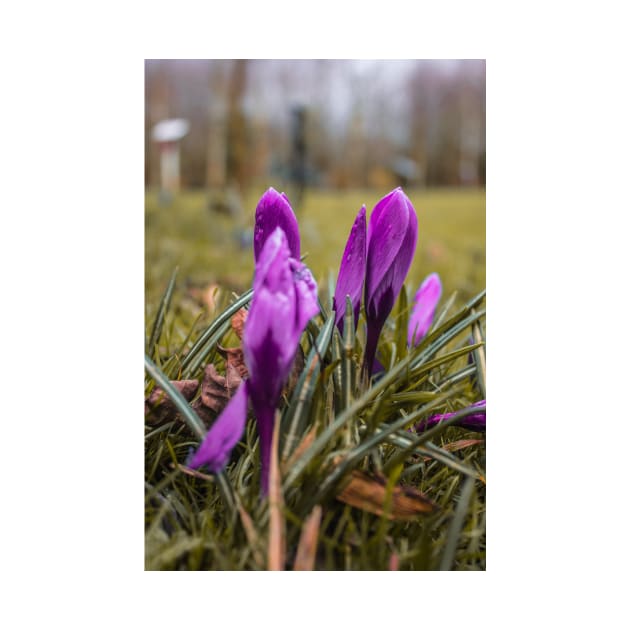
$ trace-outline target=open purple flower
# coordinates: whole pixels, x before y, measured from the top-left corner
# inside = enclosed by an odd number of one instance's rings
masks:
[[[366,266],[366,207],[362,206],[353,224],[341,261],[333,302],[333,309],[336,315],[336,324],[341,334],[343,334],[345,307],[346,303],[345,298],[349,296],[353,305],[355,329],[357,324],[360,308],[361,297],[363,290]]]
[[[401,289],[413,258],[417,240],[418,226],[416,213],[410,201],[401,188],[397,188],[378,202],[371,214],[368,227],[365,290],[365,301],[367,325],[367,337],[364,364],[367,371],[371,372],[379,335]]]
[[[306,266],[291,257],[285,232],[278,226],[264,243],[257,261],[254,280],[254,294],[245,326],[243,340],[244,359],[250,376],[241,386],[209,431],[200,447],[191,459],[190,467],[198,467],[205,464],[216,473],[223,468],[231,451],[243,433],[247,412],[247,399],[251,401],[260,437],[261,461],[261,491],[267,493],[272,438],[275,413],[285,381],[289,375],[301,335],[309,319],[318,313],[317,286]]]
[[[438,273],[432,273],[423,281],[415,296],[414,304],[409,321],[408,330],[408,344],[410,347],[419,343],[422,338],[426,335],[432,324],[436,308],[442,293],[442,286]]]
[[[469,430],[480,432],[485,432],[486,426],[486,400],[480,400],[466,408],[472,410],[478,407],[484,407],[478,411],[466,416],[455,422],[456,425]],[[424,431],[454,416],[456,412],[432,416],[418,423],[414,427],[415,431],[420,432]]]
[[[285,193],[279,193],[271,186],[262,196],[256,208],[255,217],[254,242],[254,258],[257,262],[268,237],[279,227],[284,231],[288,244],[291,257],[296,260],[300,260],[300,238],[297,220]]]

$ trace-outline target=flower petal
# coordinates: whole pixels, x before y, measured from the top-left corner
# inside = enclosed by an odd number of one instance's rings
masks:
[[[401,289],[413,258],[417,241],[418,226],[416,213],[410,201],[401,189],[397,188],[378,203],[371,215],[368,232],[365,290],[365,305],[367,325],[367,336],[364,357],[364,371],[371,373],[380,333]]]
[[[417,345],[420,341],[427,333],[432,324],[436,308],[442,293],[442,286],[438,273],[432,273],[424,280],[415,296],[413,309],[409,320],[408,333],[408,346]]]
[[[373,280],[378,273],[371,268],[379,258],[373,253],[378,251],[381,242],[378,232],[373,232],[371,241],[368,247],[368,254],[366,278],[366,314],[369,321],[384,323],[392,309],[396,299],[403,285],[415,252],[418,231],[417,218],[414,208],[401,191],[408,218],[406,225],[407,229],[388,268],[384,270],[378,270],[380,278],[379,284],[373,284]],[[386,247],[389,241],[385,241],[381,246]]]
[[[206,464],[214,473],[222,470],[229,458],[231,452],[243,434],[247,416],[248,390],[248,382],[244,381],[228,404],[209,430],[200,446],[189,462],[190,468],[197,468]]]
[[[269,188],[262,196],[257,206],[255,216],[254,245],[254,257],[257,262],[267,239],[277,227],[281,227],[285,234],[291,256],[299,260],[300,256],[300,238],[297,220],[287,197],[284,193],[278,193],[274,188]]]
[[[265,244],[256,266],[254,285],[254,296],[245,326],[243,344],[246,364],[250,373],[251,397],[258,403],[276,407],[284,383],[289,375],[300,338],[308,320],[319,312],[317,297],[317,286],[306,266],[290,257],[285,235],[281,228],[276,228]]]
[[[290,257],[289,261],[293,276],[296,301],[296,308],[295,327],[293,333],[292,339],[295,343],[296,348],[302,333],[310,319],[319,313],[319,306],[317,298],[317,285],[309,269],[302,263]]]
[[[455,422],[456,425],[469,430],[480,432],[485,432],[486,428],[486,400],[481,400],[465,408],[472,411],[478,407],[484,407],[477,412],[468,415]],[[454,416],[457,412],[431,416],[427,419],[421,421],[414,426],[415,432],[422,432]]]
[[[257,402],[263,400],[273,406],[277,404],[283,385],[289,375],[299,339],[295,341],[292,337],[293,326],[296,317],[294,291],[289,295],[272,293],[267,287],[262,287],[255,293],[245,326],[243,344],[245,360],[250,376],[251,395]]]
[[[336,314],[336,324],[343,335],[343,323],[345,311],[346,296],[350,297],[354,311],[355,329],[357,324],[366,271],[366,209],[365,204],[360,210],[354,222],[342,256],[333,302],[333,309]]]
[[[409,209],[406,202],[407,198],[401,188],[397,188],[380,200],[373,209],[369,222],[367,236],[366,292],[370,292],[381,283],[383,277],[396,258],[408,228],[409,220]]]

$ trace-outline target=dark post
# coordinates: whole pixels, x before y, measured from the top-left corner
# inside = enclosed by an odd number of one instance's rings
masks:
[[[292,128],[291,133],[292,143],[292,147],[290,167],[290,179],[292,187],[292,193],[290,199],[294,209],[300,209],[303,201],[306,183],[306,107],[299,105],[295,105],[292,110]]]

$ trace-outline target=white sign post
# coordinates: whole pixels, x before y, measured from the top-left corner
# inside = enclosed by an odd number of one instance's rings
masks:
[[[160,151],[160,161],[161,193],[169,197],[180,190],[180,140],[188,133],[190,125],[188,121],[184,119],[169,119],[161,121],[154,126],[152,132],[152,139],[158,143]]]

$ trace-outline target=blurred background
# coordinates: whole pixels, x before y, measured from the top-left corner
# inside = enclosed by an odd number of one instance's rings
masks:
[[[145,60],[145,176],[146,197],[145,266],[147,315],[154,309],[175,265],[186,295],[201,308],[212,308],[211,294],[221,291],[242,291],[250,286],[253,270],[252,241],[255,204],[269,185],[286,192],[298,217],[305,260],[322,286],[335,276],[352,222],[362,204],[370,211],[381,197],[400,184],[411,199],[419,217],[419,241],[406,289],[412,293],[427,274],[436,270],[442,276],[446,298],[455,290],[462,301],[485,287],[485,60]]]

